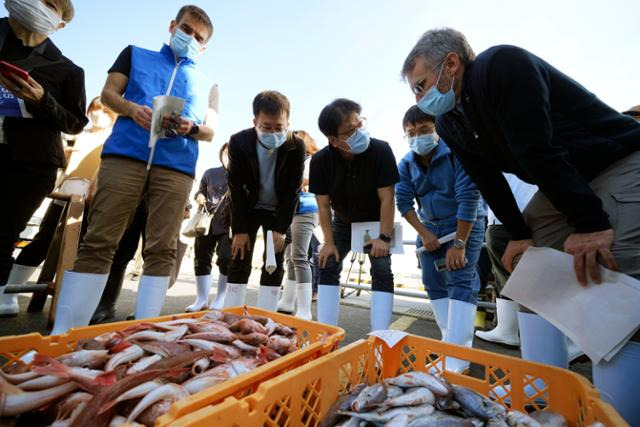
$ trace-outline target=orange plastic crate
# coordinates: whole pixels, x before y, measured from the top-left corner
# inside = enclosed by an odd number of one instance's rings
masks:
[[[255,392],[261,383],[303,365],[336,349],[345,336],[344,329],[315,322],[303,320],[295,317],[252,307],[247,307],[249,314],[271,317],[274,321],[296,328],[297,338],[300,349],[242,375],[211,388],[192,395],[188,398],[174,403],[169,412],[157,420],[156,426],[168,425],[173,421],[196,410],[222,401],[229,396],[243,397]],[[140,320],[132,320],[72,329],[66,334],[54,336],[43,336],[38,333],[0,338],[0,367],[18,360],[26,353],[33,350],[54,357],[73,351],[78,341],[96,336],[106,332],[121,330],[141,322]],[[196,312],[145,319],[144,322],[160,322],[180,318],[197,318],[203,316],[206,312]],[[238,314],[243,314],[244,307],[231,307],[222,311]]]
[[[607,427],[627,425],[611,406],[601,401],[595,388],[584,378],[569,371],[484,351],[461,347],[426,338],[409,335],[391,349],[382,341],[376,338],[361,340],[262,384],[254,394],[241,399],[230,397],[219,405],[206,407],[177,420],[172,426],[206,427],[299,426],[317,426],[338,397],[348,392],[357,384],[367,381],[372,383],[404,372],[416,370],[425,371],[431,367],[442,367],[443,355],[452,356],[467,360],[484,368],[483,378],[443,373],[450,382],[468,387],[488,396],[500,388],[508,392],[498,400],[510,409],[543,408],[557,412],[565,416],[570,426],[586,426],[598,420]],[[524,394],[524,388],[539,378],[546,384],[533,395]]]

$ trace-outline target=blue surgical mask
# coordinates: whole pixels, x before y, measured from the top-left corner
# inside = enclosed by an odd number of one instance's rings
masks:
[[[453,89],[454,81],[456,79],[452,79],[451,86],[447,92],[443,93],[440,92],[437,87],[443,71],[444,66],[444,62],[443,62],[436,84],[428,90],[426,94],[418,101],[417,106],[425,113],[429,115],[436,116],[442,115],[452,110],[455,106],[455,94]]]
[[[258,139],[266,148],[270,150],[277,149],[285,143],[287,139],[287,131],[278,132],[270,133],[261,131],[257,129]]]
[[[416,154],[421,155],[426,155],[430,153],[437,147],[438,143],[438,137],[436,133],[432,133],[428,134],[420,135],[414,137],[410,137],[409,140],[410,147]]]
[[[370,142],[370,135],[366,129],[358,128],[349,138],[346,142],[350,148],[350,153],[357,155],[362,153],[368,149]]]
[[[177,58],[186,58],[195,61],[199,57],[201,46],[195,38],[186,34],[181,29],[176,29],[176,30],[170,41],[170,45],[174,53]]]

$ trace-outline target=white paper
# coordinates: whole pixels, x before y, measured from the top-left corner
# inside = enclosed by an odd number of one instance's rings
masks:
[[[269,229],[266,234],[265,242],[266,254],[265,270],[270,274],[271,274],[275,271],[277,267],[275,257],[275,251],[273,237],[273,232]]]
[[[438,241],[440,245],[446,244],[447,243],[455,239],[456,233],[457,232],[453,232],[439,238]],[[416,253],[421,253],[427,250],[424,246],[423,246],[415,250]]]
[[[389,348],[392,348],[400,342],[404,338],[409,334],[403,331],[393,330],[378,330],[369,333],[368,335],[374,336],[382,340],[386,343]]]
[[[351,224],[351,251],[355,253],[364,253],[364,244],[371,240],[377,239],[380,233],[380,222],[356,222]],[[390,250],[391,254],[404,254],[402,227],[401,223],[395,222],[393,225],[393,229],[391,237]]]
[[[147,168],[150,168],[155,151],[155,145],[159,139],[166,137],[166,129],[161,128],[164,116],[168,114],[173,114],[181,116],[184,107],[185,99],[167,95],[163,95],[154,97],[153,102],[153,108],[150,131],[149,146],[151,150]]]
[[[623,274],[600,268],[603,281],[601,285],[590,284],[585,288],[578,283],[574,272],[572,256],[549,248],[529,248],[525,253],[507,282],[503,294],[541,315],[573,340],[589,357],[595,364],[603,360],[611,360],[640,326],[640,281]]]

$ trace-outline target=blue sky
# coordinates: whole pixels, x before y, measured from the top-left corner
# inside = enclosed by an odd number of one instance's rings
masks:
[[[640,103],[640,32],[637,25],[640,14],[640,2],[636,1],[465,1],[355,1],[336,0],[320,1],[301,0],[247,1],[203,0],[196,3],[208,12],[215,26],[214,35],[199,65],[221,87],[220,126],[213,144],[202,144],[198,173],[218,163],[217,148],[235,132],[252,125],[251,101],[258,91],[275,88],[288,96],[292,105],[292,128],[309,130],[321,146],[327,143],[317,128],[317,116],[322,107],[336,97],[349,97],[361,103],[372,135],[390,142],[398,158],[408,150],[402,137],[401,118],[414,101],[406,85],[400,81],[399,70],[406,55],[421,34],[431,27],[451,26],[465,33],[476,53],[496,44],[515,44],[531,50],[573,77],[613,107],[621,110]],[[65,54],[85,69],[88,98],[99,94],[109,68],[122,48],[129,44],[156,49],[169,39],[168,25],[183,2],[170,0],[75,0],[76,16],[69,26],[52,37]]]

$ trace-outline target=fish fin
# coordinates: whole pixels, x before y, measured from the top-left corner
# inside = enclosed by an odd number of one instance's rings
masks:
[[[99,375],[94,379],[93,384],[103,386],[110,386],[116,383],[117,379],[116,375],[114,371],[110,371]]]
[[[37,354],[34,359],[33,364],[34,365],[33,370],[39,374],[44,375],[49,375],[67,379],[69,376],[69,367],[60,362],[52,357],[40,354]]]
[[[230,359],[229,354],[225,351],[221,349],[215,348],[211,350],[211,355],[208,357],[212,360],[219,363],[225,363],[229,361]]]

